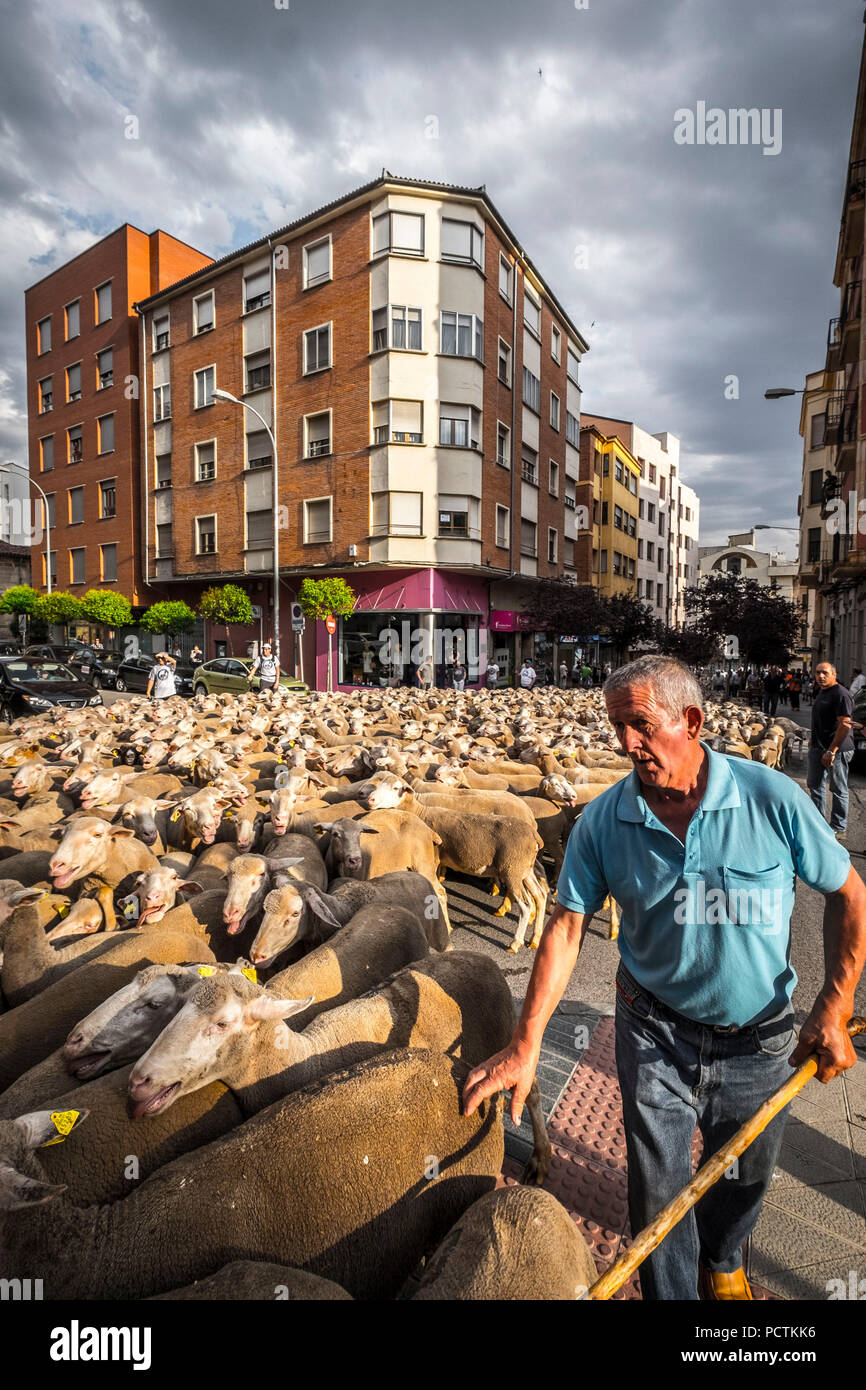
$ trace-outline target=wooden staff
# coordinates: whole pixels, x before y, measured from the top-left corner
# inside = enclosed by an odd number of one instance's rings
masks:
[[[717,1151],[698,1171],[692,1179],[637,1236],[631,1246],[590,1288],[585,1296],[589,1300],[601,1301],[609,1299],[630,1277],[634,1271],[706,1192],[816,1073],[819,1059],[813,1054],[761,1106],[738,1130],[728,1145]],[[853,1017],[846,1026],[850,1037],[854,1037],[866,1030],[866,1017]]]

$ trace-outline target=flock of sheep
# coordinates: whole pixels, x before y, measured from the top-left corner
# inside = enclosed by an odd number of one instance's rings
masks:
[[[535,1145],[521,1187],[496,1187],[504,1153],[500,1098],[463,1117],[459,1095],[468,1070],[507,1044],[515,1023],[510,989],[494,959],[452,949],[444,876],[448,869],[479,878],[518,919],[510,950],[537,944],[571,827],[582,806],[628,772],[597,692],[535,691],[381,691],[301,698],[286,693],[118,703],[21,719],[0,738],[0,986],[0,1277],[43,1278],[47,1298],[574,1298],[596,1277],[590,1255],[566,1210],[541,1188],[552,1152],[536,1087],[528,1099]],[[707,725],[715,746],[780,765],[789,730],[727,704],[712,709]]]

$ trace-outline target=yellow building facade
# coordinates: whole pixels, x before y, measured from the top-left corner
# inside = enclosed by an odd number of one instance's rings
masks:
[[[599,587],[602,594],[609,596],[624,594],[635,596],[637,591],[638,529],[638,494],[641,471],[638,461],[616,435],[598,437],[595,443],[601,454],[599,547]]]

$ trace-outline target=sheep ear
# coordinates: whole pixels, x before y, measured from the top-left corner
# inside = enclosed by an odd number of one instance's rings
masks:
[[[19,1210],[41,1204],[56,1198],[66,1191],[66,1185],[54,1185],[33,1179],[19,1173],[10,1166],[3,1164],[0,1168],[0,1210],[9,1211]]]
[[[47,888],[27,887],[15,890],[8,896],[7,901],[11,906],[18,906],[28,904],[33,904],[39,901],[48,894]]]
[[[116,826],[112,825],[109,831],[109,835],[111,839],[130,838],[134,837],[135,833],[133,829],[120,825]]]
[[[306,890],[302,893],[307,909],[328,925],[338,929],[342,926],[318,890],[311,885],[305,885]]]
[[[294,1014],[301,1012],[310,1006],[315,1001],[315,995],[304,999],[276,999],[263,994],[250,1002],[244,1009],[244,1016],[247,1021],[261,1022],[271,1019],[286,1018]]]
[[[378,834],[380,833],[378,829],[365,824],[361,826],[360,833],[373,834]]]
[[[177,894],[183,897],[198,895],[204,891],[203,886],[196,881],[188,880],[184,880],[177,887]]]
[[[80,1123],[90,1112],[86,1110],[60,1113],[46,1110],[25,1113],[14,1121],[15,1125],[22,1134],[27,1147],[32,1150],[69,1133],[74,1125]],[[55,1124],[54,1117],[55,1113],[63,1123]],[[74,1117],[70,1123],[68,1117]]]
[[[287,857],[268,861],[274,866],[272,872],[276,875],[281,871],[303,863],[302,857]]]

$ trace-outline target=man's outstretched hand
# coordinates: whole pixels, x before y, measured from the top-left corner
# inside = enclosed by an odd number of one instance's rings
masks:
[[[817,1080],[826,1083],[855,1064],[857,1056],[847,1029],[848,1019],[841,1009],[817,1001],[801,1028],[797,1045],[789,1060],[791,1066],[796,1067],[804,1063],[814,1053],[818,1058]]]
[[[513,1043],[472,1070],[466,1080],[463,1092],[464,1114],[470,1116],[486,1098],[505,1090],[511,1090],[510,1115],[515,1126],[519,1126],[524,1105],[533,1081],[538,1061],[539,1050]]]

